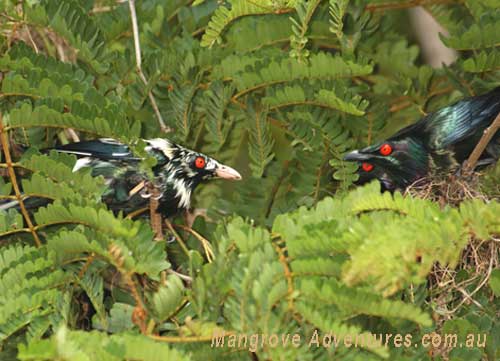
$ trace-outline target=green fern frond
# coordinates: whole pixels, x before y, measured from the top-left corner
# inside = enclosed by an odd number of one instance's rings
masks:
[[[166,284],[162,286],[154,293],[150,297],[150,303],[154,312],[155,317],[158,322],[163,322],[171,318],[180,307],[184,299],[185,289],[180,278],[174,275],[170,275],[166,280]]]
[[[103,332],[94,331],[90,332],[76,331],[71,331],[62,325],[50,339],[35,341],[27,345],[21,344],[19,347],[19,358],[23,360],[41,360],[40,355],[43,355],[43,360],[48,360],[55,359],[67,361],[78,359],[85,360],[126,360],[149,361],[161,361],[166,359],[174,361],[186,361],[190,359],[187,356],[180,352],[163,343],[157,342],[152,339],[145,336],[129,334],[115,335],[109,335]]]
[[[442,41],[448,46],[458,50],[478,50],[486,48],[491,48],[500,46],[500,43],[496,34],[500,33],[500,24],[497,20],[487,23],[475,24],[465,31],[462,34],[448,37],[441,36]]]
[[[37,6],[32,8],[26,7],[27,18],[34,23],[41,26],[49,26],[55,31],[65,38],[74,48],[78,50],[77,54],[78,58],[93,68],[97,73],[103,73],[107,70],[109,66],[105,60],[106,56],[106,51],[102,34],[92,19],[81,6],[78,2],[71,0],[58,1],[60,2],[44,1],[41,6]]]
[[[230,9],[224,5],[220,5],[214,13],[200,42],[201,46],[211,47],[216,43],[221,43],[222,41],[221,36],[230,23],[244,16],[271,14],[290,11],[290,7],[285,2],[282,4],[267,0],[256,3],[243,0],[230,0]]]
[[[493,49],[489,51],[483,51],[476,55],[463,61],[462,64],[464,71],[474,73],[492,72],[500,69],[500,51],[496,49]]]
[[[204,92],[204,95],[201,106],[206,115],[205,127],[206,127],[210,135],[210,139],[214,144],[215,151],[220,150],[225,144],[232,126],[231,121],[225,117],[226,113],[226,109],[229,103],[233,90],[232,86],[225,86],[220,82],[214,82],[208,90]]]
[[[261,177],[265,170],[268,164],[272,161],[275,156],[273,152],[274,141],[270,134],[270,129],[267,120],[267,112],[255,111],[249,108],[248,118],[250,133],[250,140],[249,155],[251,162],[249,166],[252,172],[255,177]]]
[[[343,19],[345,14],[350,0],[329,0],[329,11],[331,19],[330,20],[330,31],[336,35],[339,40],[341,40],[343,36],[343,26],[344,28]]]
[[[96,272],[98,271],[94,266],[84,274],[84,276],[78,279],[78,283],[82,288],[84,290],[102,323],[106,325],[106,313],[104,303],[104,282],[102,277]]]
[[[71,113],[62,113],[45,105],[37,106],[34,107],[28,103],[24,103],[18,108],[12,109],[5,119],[10,128],[19,128],[40,127],[69,128],[103,136],[107,136],[117,139],[124,139],[128,140],[138,138],[141,125],[138,121],[131,124],[125,119],[119,119],[110,116],[114,110],[111,108],[105,111],[110,118],[95,117],[84,118],[76,116]],[[82,107],[85,107],[82,102]]]
[[[365,115],[364,110],[368,105],[368,101],[363,99],[358,95],[346,92],[341,96],[334,90],[321,89],[312,96],[307,95],[302,87],[298,85],[286,86],[281,88],[277,88],[272,91],[270,90],[267,96],[262,99],[262,103],[269,107],[270,111],[286,107],[304,105],[311,105],[340,111],[358,116]]]

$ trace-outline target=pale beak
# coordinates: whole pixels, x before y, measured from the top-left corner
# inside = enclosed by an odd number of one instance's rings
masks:
[[[361,153],[360,154],[358,150],[355,150],[345,155],[343,158],[346,161],[360,161],[367,160],[371,159],[370,155]]]
[[[224,165],[218,165],[215,171],[215,173],[216,177],[231,180],[241,180],[242,178],[240,174],[234,169],[228,166]]]

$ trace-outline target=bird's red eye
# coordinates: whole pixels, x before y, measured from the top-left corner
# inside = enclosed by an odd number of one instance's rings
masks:
[[[200,169],[205,167],[206,162],[204,158],[202,157],[197,157],[195,160],[195,166]]]
[[[369,172],[373,170],[374,166],[371,164],[365,162],[363,163],[362,164],[362,168],[365,172]]]
[[[387,143],[384,143],[380,148],[380,154],[384,156],[387,156],[391,154],[393,150],[391,145]]]

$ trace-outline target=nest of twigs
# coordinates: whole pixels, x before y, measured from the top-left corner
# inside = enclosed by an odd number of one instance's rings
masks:
[[[446,205],[457,206],[465,200],[472,199],[480,199],[484,201],[488,201],[492,199],[481,192],[479,184],[479,176],[477,173],[473,173],[470,177],[465,178],[453,175],[447,177],[428,179],[430,178],[424,178],[420,179],[408,187],[406,191],[406,194],[423,199],[428,199],[437,202],[443,207]]]
[[[492,270],[500,268],[500,238],[491,237],[487,240],[474,238],[471,234],[471,239],[463,250],[458,265],[454,268],[435,264],[428,278],[429,300],[434,310],[434,319],[439,331],[445,321],[461,316],[466,306],[474,304],[480,309],[485,308],[475,298],[488,283]],[[480,199],[486,202],[499,199],[495,197],[488,196],[481,192],[478,174],[476,173],[467,178],[455,176],[439,179],[424,179],[420,180],[408,188],[406,193],[415,197],[437,201],[443,208],[446,204],[455,207],[465,200],[474,199]],[[441,349],[433,350],[434,355],[440,354],[446,361],[450,348]]]

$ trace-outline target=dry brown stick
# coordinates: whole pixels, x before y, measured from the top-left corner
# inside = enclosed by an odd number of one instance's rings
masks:
[[[464,170],[463,174],[471,174],[477,162],[482,154],[484,150],[495,134],[500,128],[500,112],[491,125],[484,131],[483,135],[465,163]]]
[[[135,6],[135,0],[128,0],[130,11],[132,24],[134,43],[136,63],[136,68],[140,78],[147,87],[148,82],[142,70],[141,50],[140,45],[139,35],[138,24]],[[148,96],[159,123],[160,127],[163,132],[167,133],[172,131],[172,129],[166,126],[163,119],[153,94],[152,90],[148,91]]]
[[[2,115],[0,112],[0,138],[7,166],[7,170],[15,193],[16,199],[19,203],[20,208],[23,216],[30,231],[33,236],[36,246],[39,247],[41,246],[41,242],[28,213],[24,204],[23,197],[20,191],[13,165],[10,152],[9,145],[6,132],[3,123]]]

